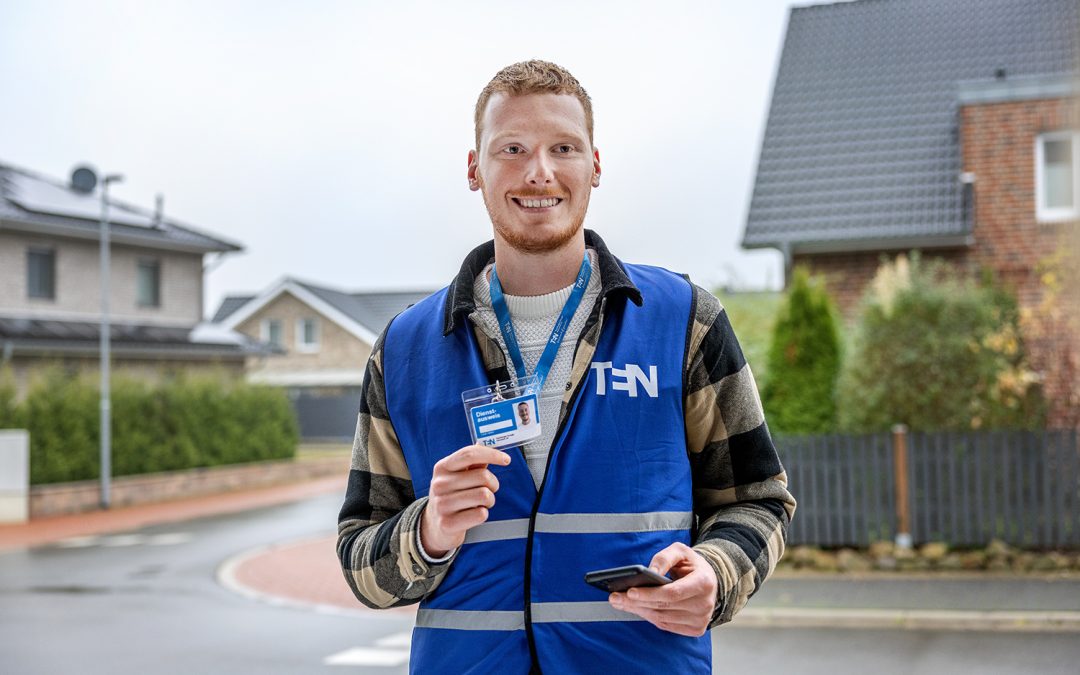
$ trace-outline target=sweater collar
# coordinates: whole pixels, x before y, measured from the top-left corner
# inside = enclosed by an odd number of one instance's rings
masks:
[[[450,334],[461,321],[476,310],[473,288],[474,280],[494,258],[494,240],[476,247],[465,259],[457,276],[449,287],[444,308],[444,335]],[[594,231],[586,229],[584,233],[586,246],[596,250],[600,276],[602,284],[600,297],[623,295],[640,307],[643,298],[638,288],[631,282],[620,260],[610,253],[604,242]]]

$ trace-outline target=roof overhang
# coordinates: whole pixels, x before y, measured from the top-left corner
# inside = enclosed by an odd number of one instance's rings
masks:
[[[1080,93],[1080,75],[1058,75],[1047,75],[1011,77],[1000,79],[962,81],[958,83],[957,100],[961,105],[984,104],[1028,100],[1070,98]]]
[[[918,250],[968,248],[974,244],[974,237],[970,234],[927,237],[906,237],[875,239],[831,240],[820,241],[754,242],[743,242],[743,248],[750,249],[775,248],[785,254],[800,255],[878,251]]]
[[[217,252],[225,253],[243,251],[243,246],[230,242],[222,242],[221,246],[210,247],[163,239],[150,233],[143,234],[138,232],[122,231],[121,227],[114,224],[110,229],[110,239],[113,244],[127,245],[164,250],[201,254]],[[98,230],[87,224],[69,225],[52,222],[26,220],[26,221],[3,218],[0,221],[0,230],[7,230],[96,242],[100,239]]]
[[[228,316],[221,324],[229,329],[236,330],[238,326],[256,314],[262,309],[283,294],[288,293],[338,325],[343,329],[367,344],[374,345],[378,336],[370,330],[289,278],[283,278],[264,292]]]

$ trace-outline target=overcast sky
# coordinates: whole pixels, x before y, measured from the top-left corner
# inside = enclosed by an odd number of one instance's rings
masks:
[[[115,1],[3,0],[0,4],[0,161],[64,179],[82,161],[127,178],[114,192],[120,199],[151,208],[156,192],[164,193],[166,215],[241,243],[246,251],[228,256],[207,275],[206,311],[211,314],[225,294],[260,291],[283,275],[350,290],[437,288],[449,282],[469,249],[492,236],[480,195],[466,189],[466,155],[473,142],[472,109],[480,89],[503,65],[530,58],[553,60],[572,71],[592,95],[604,181],[593,195],[586,225],[599,231],[618,257],[686,272],[702,285],[778,286],[782,277],[780,254],[739,248],[790,0],[612,2],[423,2]]]

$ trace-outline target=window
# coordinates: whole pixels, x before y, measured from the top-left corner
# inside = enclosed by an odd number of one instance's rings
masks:
[[[1077,151],[1080,144],[1080,134],[1072,132],[1058,132],[1041,135],[1036,140],[1036,210],[1037,220],[1041,222],[1055,222],[1080,218],[1080,204],[1077,197],[1080,192],[1080,158]]]
[[[282,323],[280,319],[263,319],[261,326],[261,339],[273,346],[278,347],[283,347],[282,334]]]
[[[160,307],[160,263],[156,260],[143,259],[137,262],[136,279],[137,303],[138,307]]]
[[[55,252],[51,249],[30,247],[27,253],[27,290],[29,298],[55,299]]]
[[[318,320],[315,318],[302,318],[297,321],[297,348],[299,351],[314,352],[319,350],[319,341]]]

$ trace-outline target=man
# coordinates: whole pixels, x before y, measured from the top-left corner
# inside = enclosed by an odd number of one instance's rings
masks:
[[[469,188],[482,194],[495,239],[470,253],[453,284],[395,317],[378,341],[368,362],[346,499],[339,518],[338,552],[349,584],[364,605],[381,608],[420,602],[410,664],[416,672],[581,673],[620,668],[627,672],[711,673],[708,628],[728,621],[775,568],[795,505],[762,415],[756,386],[723,310],[715,297],[665,269],[623,264],[583,225],[592,189],[600,185],[600,157],[594,146],[591,100],[571,73],[551,63],[532,60],[502,69],[481,93],[475,109],[476,145],[467,158]],[[536,417],[542,434],[518,448],[497,449],[472,444],[461,392],[531,376],[543,380]],[[675,580],[668,585],[607,594],[584,583],[586,571],[642,563]]]
[[[528,402],[523,401],[517,405],[518,416],[522,426],[526,426],[530,424],[530,410]]]

